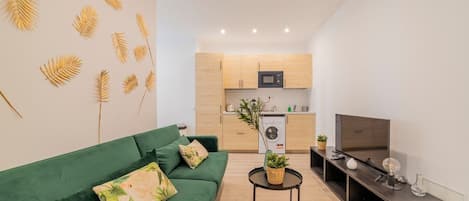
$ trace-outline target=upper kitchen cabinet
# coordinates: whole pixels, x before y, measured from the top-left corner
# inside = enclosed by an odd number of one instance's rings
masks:
[[[294,54],[292,55],[286,55],[284,58],[285,63],[284,74],[284,88],[312,88],[312,54]]]
[[[223,81],[225,89],[256,89],[257,87],[258,67],[258,63],[257,56],[247,55],[225,55],[223,61]]]
[[[277,55],[271,54],[267,55],[259,55],[258,58],[258,65],[259,71],[284,71],[285,67],[285,55],[281,55],[279,54]]]
[[[223,79],[222,66],[223,54],[201,53],[197,53],[196,56],[196,133],[207,133],[216,135],[221,138],[222,136],[222,116],[224,101]]]

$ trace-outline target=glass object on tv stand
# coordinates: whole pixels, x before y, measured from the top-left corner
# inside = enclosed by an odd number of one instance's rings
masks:
[[[412,186],[411,184],[411,189],[412,193],[416,196],[421,197],[425,196],[427,192],[423,184],[423,176],[421,174],[417,174],[416,176],[416,180],[414,184]]]

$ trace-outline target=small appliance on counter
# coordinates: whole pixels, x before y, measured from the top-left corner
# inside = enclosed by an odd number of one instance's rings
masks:
[[[227,104],[226,107],[226,111],[229,112],[235,112],[234,105],[232,104]]]
[[[259,71],[258,74],[258,88],[283,88],[283,71]]]

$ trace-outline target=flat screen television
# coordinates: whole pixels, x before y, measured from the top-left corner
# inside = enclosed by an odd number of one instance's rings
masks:
[[[355,116],[336,114],[336,150],[361,161],[383,172],[386,172],[382,166],[382,161],[390,156],[390,120]]]

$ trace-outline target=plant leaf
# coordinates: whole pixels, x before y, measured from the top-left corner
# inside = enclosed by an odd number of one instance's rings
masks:
[[[155,78],[156,80],[155,73],[152,71],[151,70],[146,79],[146,85],[145,85],[148,91],[151,91],[155,86]]]
[[[97,90],[98,96],[97,98],[98,102],[108,102],[109,100],[109,75],[108,71],[104,70],[103,70],[98,77],[97,82]]]
[[[127,77],[123,84],[124,88],[124,93],[127,94],[133,91],[138,85],[138,80],[135,74],[131,74],[133,75]]]
[[[122,3],[121,0],[105,0],[106,3],[116,10],[121,10],[123,6],[122,7]]]
[[[125,38],[125,34],[123,33],[113,33],[112,35],[112,39],[114,47],[116,51],[116,54],[121,63],[126,63],[128,55],[127,41]]]
[[[52,84],[57,87],[66,83],[66,81],[70,81],[74,77],[79,74],[81,65],[82,65],[81,59],[75,56],[62,56],[54,59],[50,59],[47,64],[44,64],[40,69],[41,71],[46,77],[50,82]]]
[[[73,24],[75,28],[80,34],[82,36],[86,38],[91,38],[96,28],[98,20],[98,16],[96,11],[93,7],[89,6],[85,6],[81,11],[80,15],[76,16],[75,20]]]
[[[24,31],[30,31],[34,29],[34,27],[38,13],[37,8],[37,4],[35,0],[6,0],[6,4],[5,8],[7,13],[7,15],[12,24],[16,26],[19,30]]]
[[[134,55],[137,62],[140,62],[141,61],[146,57],[147,53],[147,47],[145,46],[139,46],[134,49]]]

